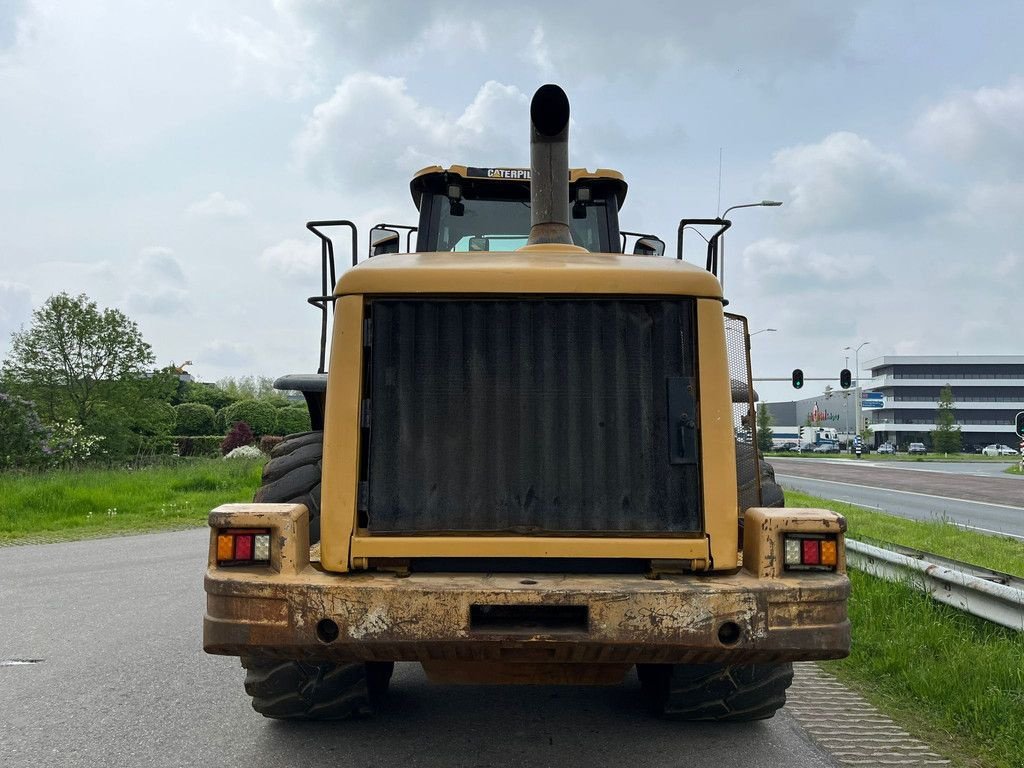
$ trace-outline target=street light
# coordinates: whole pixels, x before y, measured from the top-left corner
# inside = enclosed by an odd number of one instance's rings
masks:
[[[734,205],[727,208],[719,218],[724,220],[729,212],[736,209],[754,207],[777,207],[783,204],[781,201],[767,200],[754,203]],[[724,274],[725,252],[725,239],[723,235],[720,245],[720,282],[724,293]]]
[[[757,331],[752,332],[748,335],[751,337],[760,333],[767,332],[775,332],[778,330],[774,328],[765,328]]]
[[[848,346],[844,347],[844,351],[854,350],[855,354],[855,391],[858,392],[858,397],[860,397],[859,390],[859,352],[862,347],[871,343],[870,341],[864,341],[856,347]],[[862,408],[858,406],[857,411],[857,434],[860,434],[861,422]]]

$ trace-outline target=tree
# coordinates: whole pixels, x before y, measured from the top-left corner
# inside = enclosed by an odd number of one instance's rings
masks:
[[[83,293],[73,297],[63,292],[50,298],[34,312],[28,329],[12,334],[10,355],[5,364],[4,377],[15,387],[32,397],[49,423],[70,415],[83,425],[89,424],[101,403],[112,400],[124,386],[136,383],[155,359],[150,346],[144,341],[136,324],[117,309],[101,309]]]
[[[962,436],[960,428],[955,422],[953,393],[950,385],[947,383],[940,392],[936,421],[937,427],[931,434],[933,450],[938,453],[958,453],[962,451]]]
[[[277,410],[276,434],[282,436],[309,431],[311,427],[309,412],[305,405],[291,405]]]
[[[772,428],[773,420],[766,403],[759,403],[757,414],[757,441],[759,450],[763,453],[771,450],[773,445],[773,432]]]
[[[51,432],[40,422],[32,402],[0,391],[0,471],[15,468],[43,466],[53,451],[50,445]]]
[[[226,432],[236,423],[244,422],[249,426],[256,437],[275,433],[277,418],[277,409],[267,400],[248,399],[239,401],[221,410],[218,414],[218,418]]]
[[[216,433],[216,413],[212,407],[205,404],[193,402],[187,402],[173,407],[176,414],[176,426],[175,431],[177,435],[190,436],[197,436],[212,435]]]

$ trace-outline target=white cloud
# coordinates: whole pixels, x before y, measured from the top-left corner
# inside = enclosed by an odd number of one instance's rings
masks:
[[[904,226],[912,221],[935,213],[946,206],[944,191],[936,183],[927,183],[911,171],[902,156],[884,152],[868,140],[850,132],[836,132],[816,144],[795,146],[777,151],[771,161],[771,170],[764,179],[764,187],[770,196],[783,200],[785,204],[780,213],[780,221],[799,231],[850,229],[873,230],[894,224]]]
[[[300,165],[318,179],[356,191],[376,187],[396,188],[420,168],[436,163],[444,165],[470,160],[478,164],[507,164],[523,155],[527,147],[523,139],[527,97],[515,87],[491,81],[481,86],[472,102],[459,114],[453,115],[421,103],[408,93],[404,79],[358,72],[344,79],[331,97],[314,108],[294,145],[296,157]]]
[[[287,239],[263,250],[260,259],[260,266],[263,271],[275,276],[315,287],[321,275],[322,265],[321,247],[318,240],[307,240]],[[344,264],[336,265],[343,268]]]
[[[166,316],[172,316],[179,315],[188,310],[190,304],[188,291],[182,289],[163,286],[157,286],[150,290],[140,289],[132,289],[128,291],[125,300],[125,304],[131,314]]]
[[[195,358],[196,365],[210,365],[225,368],[252,368],[260,361],[252,344],[233,342],[222,340],[215,340],[202,346],[200,356]]]
[[[958,93],[929,109],[916,123],[912,135],[926,147],[943,155],[968,163],[981,163],[990,170],[1013,173],[1024,172],[1024,79],[1016,78],[1003,87],[985,87],[974,91]]]
[[[872,275],[873,260],[863,256],[847,256],[839,257],[809,249],[800,244],[771,238],[765,238],[749,245],[742,252],[742,273],[746,283],[763,289],[787,294],[832,287],[848,289],[852,285]]]
[[[136,275],[143,280],[163,280],[178,286],[184,285],[186,281],[179,261],[174,255],[173,249],[162,246],[151,246],[141,249],[135,269]]]
[[[222,192],[215,191],[203,199],[190,204],[186,210],[187,215],[197,217],[223,220],[236,219],[248,217],[250,213],[247,205],[241,201],[228,199]]]
[[[32,302],[30,288],[26,285],[15,282],[0,281],[0,351],[5,349],[11,334],[30,321],[32,309]]]

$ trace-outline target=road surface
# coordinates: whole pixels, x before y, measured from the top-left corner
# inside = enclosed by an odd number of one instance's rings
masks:
[[[992,473],[993,464],[952,463],[912,465],[895,465],[882,462],[772,458],[777,478],[783,487],[834,500],[843,501],[913,519],[926,520],[948,520],[964,527],[987,533],[996,533],[1024,539],[1024,478]]]
[[[274,766],[554,766],[558,767],[728,765],[732,768],[818,768],[836,765],[786,713],[761,723],[732,725],[682,724],[659,721],[642,714],[636,681],[616,688],[561,688],[445,687],[428,685],[417,664],[397,666],[391,709],[374,719],[352,723],[288,724],[265,720],[252,711],[242,688],[243,672],[234,658],[206,656],[201,650],[202,584],[208,533],[199,530],[69,543],[0,548],[0,763],[6,768],[37,766]]]

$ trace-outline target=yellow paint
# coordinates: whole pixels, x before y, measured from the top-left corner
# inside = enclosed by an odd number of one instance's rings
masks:
[[[731,386],[724,326],[723,308],[721,302],[709,300],[697,300],[699,425],[701,444],[702,492],[705,531],[709,539],[714,570],[737,567],[738,535],[738,500],[736,482],[736,447],[732,415]]]
[[[418,557],[559,557],[582,558],[692,559],[708,559],[707,541],[703,538],[642,538],[506,536],[414,536],[355,536],[352,540],[351,557],[380,557],[395,558]]]
[[[360,421],[363,369],[363,297],[347,296],[337,300],[328,381],[325,417],[321,520],[321,561],[324,568],[334,571],[347,571],[349,567],[349,546],[356,520],[358,493],[358,474],[361,432]]]
[[[721,288],[716,278],[705,270],[686,262],[670,258],[619,254],[582,253],[574,247],[543,245],[513,252],[394,254],[380,255],[346,271],[339,281],[335,293],[339,295],[431,295],[500,294],[518,296],[537,294],[549,296],[571,295],[580,296],[689,296],[721,300]],[[727,377],[724,393],[730,393]]]

